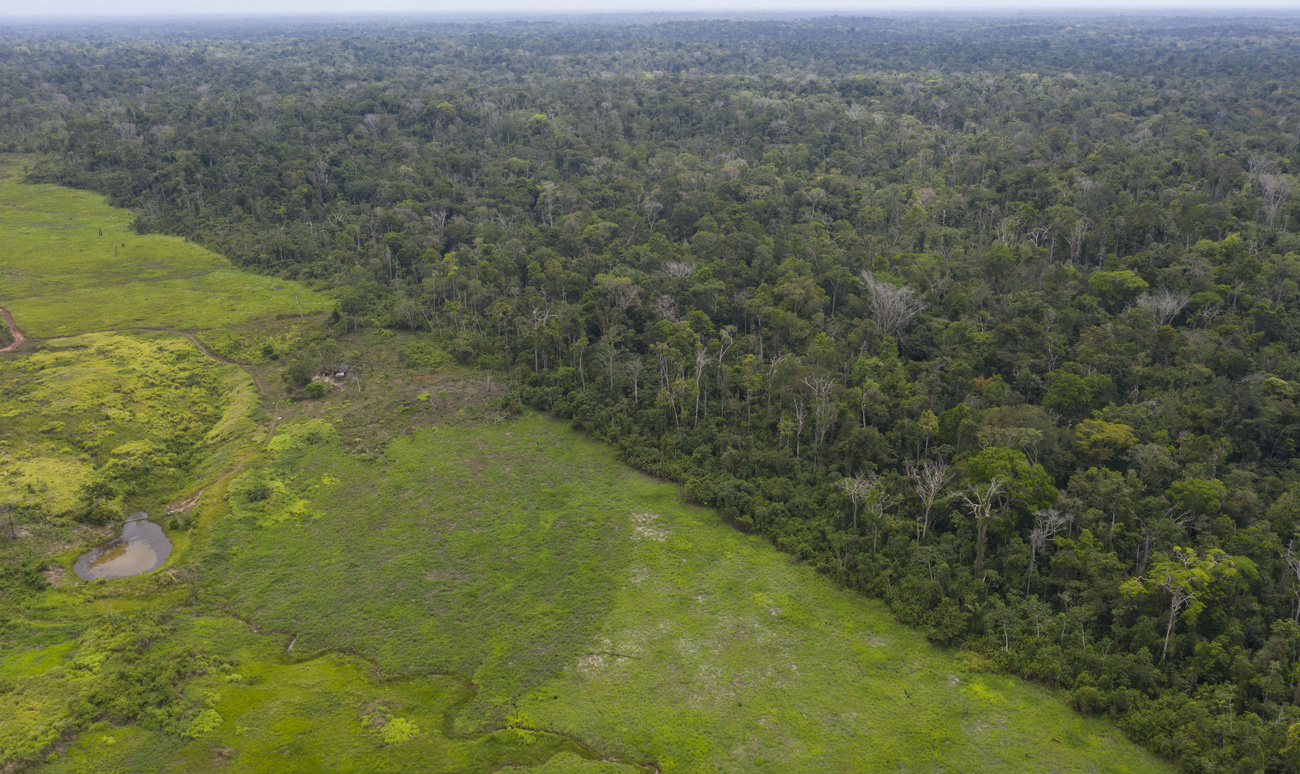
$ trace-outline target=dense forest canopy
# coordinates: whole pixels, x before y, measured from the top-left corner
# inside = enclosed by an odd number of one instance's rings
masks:
[[[248,267],[337,288],[331,335],[378,326],[426,332],[430,350],[504,374],[513,400],[560,415],[619,448],[628,463],[683,483],[689,496],[889,606],[937,641],[985,652],[1005,669],[1061,688],[1080,711],[1112,715],[1136,739],[1194,771],[1300,770],[1300,205],[1300,16],[1074,15],[705,20],[620,18],[458,23],[425,19],[164,22],[0,27],[0,150],[42,154],[31,178],[101,191],[138,212],[137,228],[188,236]],[[286,381],[300,389],[322,363],[309,347],[285,366]]]

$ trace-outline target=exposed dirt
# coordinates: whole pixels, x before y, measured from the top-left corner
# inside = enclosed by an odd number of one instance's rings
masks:
[[[0,308],[0,316],[2,316],[13,338],[13,342],[6,346],[0,349],[0,353],[9,352],[17,349],[24,344],[27,340],[24,334],[16,325],[11,313],[7,309]]]

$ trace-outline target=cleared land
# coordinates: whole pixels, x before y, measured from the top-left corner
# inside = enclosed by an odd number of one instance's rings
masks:
[[[0,360],[0,416],[4,422],[0,439],[0,502],[37,509],[51,517],[67,517],[90,506],[80,493],[93,481],[106,485],[97,498],[119,515],[124,508],[158,510],[159,499],[186,482],[195,464],[238,431],[247,434],[255,430],[246,418],[251,382],[240,369],[211,362],[182,337],[159,333],[139,336],[100,333],[47,341],[42,349],[26,357]]]
[[[47,338],[135,327],[195,329],[224,328],[255,320],[298,314],[298,303],[306,314],[327,310],[331,302],[297,283],[235,270],[225,258],[179,238],[135,234],[130,213],[109,206],[101,195],[49,185],[27,185],[19,182],[19,166],[11,160],[0,166],[0,298],[29,338]]]
[[[983,673],[960,654],[942,653],[860,596],[839,590],[761,541],[726,529],[711,511],[681,504],[676,488],[628,470],[604,448],[547,419],[423,429],[393,442],[379,458],[359,455],[318,419],[289,429],[283,454],[248,477],[269,482],[277,495],[256,505],[235,499],[233,513],[218,525],[222,586],[240,612],[312,649],[341,649],[371,654],[383,674],[414,675],[424,671],[466,674],[480,689],[460,722],[468,728],[485,721],[568,733],[623,759],[654,761],[665,771],[1154,771],[1163,768],[1100,722],[1083,720],[1047,693],[1017,680]]]
[[[143,327],[189,327],[220,357],[263,364],[247,373],[204,357],[181,335],[89,332],[115,317],[110,294],[95,295],[95,276],[78,278],[82,301],[34,293],[12,302],[15,279],[0,277],[0,299],[13,307],[20,326],[44,339],[0,362],[0,402],[9,467],[43,458],[66,472],[5,483],[20,519],[0,545],[0,764],[50,771],[494,771],[513,766],[544,772],[719,771],[1167,771],[1104,722],[1080,718],[1054,696],[1020,681],[983,673],[977,660],[934,648],[869,601],[846,592],[764,543],[721,526],[714,512],[682,504],[675,487],[632,472],[604,448],[543,417],[508,418],[494,409],[487,375],[458,369],[425,343],[381,333],[346,339],[338,352],[361,375],[357,383],[312,402],[278,403],[270,416],[258,404],[282,398],[270,354],[294,350],[300,334],[276,319],[297,312],[293,297],[240,274],[203,307],[149,304],[160,316],[129,323]],[[168,466],[120,505],[165,502],[216,481],[171,536],[178,548],[162,573],[78,587],[66,573],[72,560],[100,534],[59,514],[75,508],[79,483],[123,447],[198,450]],[[103,203],[75,192],[6,182],[0,185],[29,223],[0,220],[0,238],[38,244],[62,221],[50,214]],[[74,270],[77,251],[46,251],[48,278],[98,271],[122,293],[151,286],[100,253]],[[184,272],[159,252],[159,277]],[[268,444],[258,428],[283,416]],[[303,297],[304,308],[324,308],[325,300]],[[28,265],[43,265],[33,245]]]

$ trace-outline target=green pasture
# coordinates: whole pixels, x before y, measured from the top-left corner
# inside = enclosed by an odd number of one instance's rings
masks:
[[[102,725],[81,735],[45,769],[52,772],[216,771],[275,772],[334,772],[483,771],[540,763],[561,752],[581,761],[592,754],[560,736],[509,728],[477,735],[448,734],[448,717],[469,697],[471,688],[458,678],[428,675],[417,680],[374,681],[372,666],[358,657],[330,652],[302,658],[288,652],[285,638],[260,636],[235,619],[202,617],[182,620],[164,646],[201,653],[206,672],[185,683],[184,694],[189,707],[178,734],[147,727]],[[65,663],[86,662],[85,655],[65,656]]]
[[[226,440],[253,435],[258,429],[249,421],[251,380],[242,370],[209,360],[181,335],[158,333],[136,336],[96,333],[47,341],[39,350],[22,357],[0,357],[0,503],[33,508],[55,518],[88,508],[79,492],[94,479],[108,483],[112,490],[102,498],[116,508],[148,509],[188,480],[192,467]]]
[[[891,619],[879,605],[836,587],[763,542],[722,526],[714,513],[682,504],[675,488],[619,465],[607,448],[581,438],[558,422],[529,418],[511,422],[426,428],[398,438],[379,455],[363,453],[321,419],[282,429],[279,453],[232,486],[231,513],[218,525],[208,568],[240,614],[306,649],[365,653],[386,677],[451,672],[473,680],[479,693],[456,721],[461,732],[506,726],[563,732],[623,761],[656,762],[663,771],[1159,771],[1165,768],[1102,722],[1083,719],[1050,694],[1021,681],[985,673],[969,657],[940,651]]]
[[[98,194],[50,185],[22,184],[14,163],[0,164],[0,299],[29,337],[49,338],[122,328],[210,329],[238,325],[250,320],[294,316],[327,310],[331,302],[297,283],[238,271],[224,258],[177,237],[135,234],[130,213],[108,205]]]

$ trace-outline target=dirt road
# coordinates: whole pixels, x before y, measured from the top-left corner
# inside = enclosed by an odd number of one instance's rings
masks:
[[[7,309],[0,308],[0,316],[2,316],[13,338],[13,342],[6,346],[0,349],[0,353],[12,351],[16,349],[26,342],[26,337],[16,325],[11,313]]]

